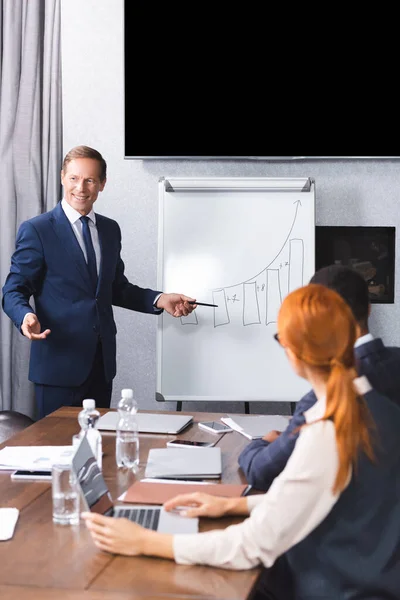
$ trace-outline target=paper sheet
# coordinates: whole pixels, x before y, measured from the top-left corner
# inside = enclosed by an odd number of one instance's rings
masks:
[[[0,540],[3,541],[9,540],[13,537],[14,531],[19,515],[19,510],[16,508],[7,507],[5,508],[0,508]]]
[[[63,462],[71,458],[75,450],[72,446],[7,446],[0,451],[0,470],[14,470],[18,469],[27,470],[46,470],[50,471],[53,463],[61,461]]]

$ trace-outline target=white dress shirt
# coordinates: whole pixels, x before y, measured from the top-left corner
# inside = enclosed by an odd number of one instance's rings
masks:
[[[354,345],[354,348],[356,348],[373,340],[374,338],[372,334],[370,333],[368,333],[364,335],[359,337],[356,341]]]
[[[80,219],[82,215],[77,211],[63,198],[61,204],[63,210],[72,227],[73,231],[85,257],[85,261],[87,262],[86,248],[85,245],[82,231],[83,227],[82,223]],[[100,269],[101,253],[98,233],[96,225],[96,216],[92,208],[88,215],[89,221],[89,228],[95,253],[96,257],[97,274],[99,274]]]
[[[321,399],[303,414],[309,426],[302,427],[295,447],[284,470],[274,481],[267,493],[247,497],[250,516],[240,524],[231,526],[226,529],[191,535],[174,535],[173,546],[175,561],[181,564],[204,564],[238,570],[251,568],[261,564],[269,568],[280,555],[302,540],[321,523],[331,510],[341,495],[332,492],[339,465],[334,423],[330,420],[319,421],[326,411],[326,399]],[[365,376],[354,380],[355,387],[361,395],[372,389]],[[351,471],[346,485],[351,481]]]

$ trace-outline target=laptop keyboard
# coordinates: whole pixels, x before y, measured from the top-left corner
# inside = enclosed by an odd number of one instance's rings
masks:
[[[160,508],[148,508],[144,509],[142,508],[138,509],[132,508],[126,508],[124,509],[118,509],[117,518],[123,517],[143,526],[144,527],[153,530],[157,530],[160,516]]]

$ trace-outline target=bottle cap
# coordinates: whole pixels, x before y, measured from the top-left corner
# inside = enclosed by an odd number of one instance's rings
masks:
[[[84,399],[82,405],[84,409],[88,409],[89,410],[93,409],[96,407],[96,403],[94,399]]]
[[[133,390],[128,388],[124,389],[122,389],[121,394],[122,398],[133,398]]]

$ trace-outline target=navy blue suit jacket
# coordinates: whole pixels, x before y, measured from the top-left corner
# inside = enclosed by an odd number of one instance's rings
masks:
[[[49,328],[52,333],[44,340],[36,341],[31,344],[29,379],[39,384],[74,387],[82,384],[89,375],[99,339],[101,338],[106,381],[112,381],[116,372],[116,326],[114,321],[112,305],[118,306],[145,313],[156,314],[162,312],[154,310],[153,303],[158,292],[150,289],[144,289],[130,283],[124,275],[124,264],[121,258],[121,232],[117,222],[96,213],[96,223],[101,251],[101,263],[96,293],[92,288],[85,259],[71,225],[59,202],[54,209],[22,223],[17,234],[16,249],[12,257],[10,271],[3,288],[3,309],[19,330],[26,312],[35,312],[40,322],[42,331]],[[29,301],[33,295],[36,310],[30,306]]]
[[[270,443],[263,440],[255,440],[248,444],[240,454],[238,461],[248,481],[253,487],[264,491],[268,490],[274,479],[283,471],[294,448],[298,435],[295,430],[305,423],[304,412],[310,408],[316,401],[316,396],[312,390],[297,403],[296,408],[287,428],[274,442]],[[385,347],[380,337],[355,348],[355,353],[358,373],[367,377],[373,388],[400,406],[400,347]]]

